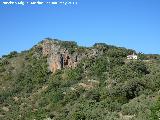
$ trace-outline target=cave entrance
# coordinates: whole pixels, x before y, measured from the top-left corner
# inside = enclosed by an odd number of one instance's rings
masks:
[[[64,59],[62,53],[60,56],[60,60],[61,70],[63,67],[64,63]]]
[[[64,65],[66,66],[70,63],[69,62],[70,57],[68,56],[67,56],[64,61]]]

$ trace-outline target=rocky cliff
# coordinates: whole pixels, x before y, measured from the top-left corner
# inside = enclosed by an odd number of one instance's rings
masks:
[[[99,53],[97,49],[88,49],[82,50],[82,48],[81,48],[74,43],[67,41],[51,40],[45,39],[41,44],[42,48],[42,52],[43,56],[46,56],[47,58],[49,69],[52,72],[56,72],[54,71],[59,70],[65,68],[75,68],[80,61],[84,58],[88,57],[88,58],[97,56]],[[72,52],[71,50],[72,48]]]

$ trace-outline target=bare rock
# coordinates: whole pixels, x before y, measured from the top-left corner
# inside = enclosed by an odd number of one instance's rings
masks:
[[[92,58],[93,56],[95,57],[99,54],[97,49],[87,49],[87,51],[83,52],[79,52],[77,47],[72,49],[74,49],[74,50],[73,54],[72,52],[71,54],[66,46],[62,46],[61,43],[63,43],[63,42],[64,41],[50,40],[44,40],[42,44],[41,43],[42,48],[42,52],[43,56],[45,56],[47,57],[48,65],[50,67],[48,67],[50,71],[54,73],[55,72],[58,70],[60,70],[64,68],[75,68],[80,61],[84,58]],[[71,43],[69,42],[64,42],[64,43],[69,44]]]

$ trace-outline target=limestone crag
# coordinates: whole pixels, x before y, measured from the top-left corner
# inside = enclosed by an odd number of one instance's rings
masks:
[[[60,42],[63,43],[63,41],[53,40],[44,40],[42,43],[42,50],[43,56],[47,56],[48,66],[49,64],[49,69],[51,72],[55,72],[56,70],[60,70],[64,68],[75,68],[80,61],[84,58],[90,58],[94,56],[95,57],[101,54],[100,53],[97,49],[87,49],[87,52],[80,52],[76,51],[77,49],[78,48],[74,48],[74,52],[73,53],[69,53],[69,52],[68,48],[61,45]]]
[[[47,56],[48,66],[49,64],[49,70],[52,72],[54,72],[59,69],[68,68],[72,68],[76,67],[76,66],[78,62],[78,55],[76,53],[70,54],[67,49],[68,48],[63,48],[59,45],[58,41],[45,40],[42,44],[42,52],[44,56]]]

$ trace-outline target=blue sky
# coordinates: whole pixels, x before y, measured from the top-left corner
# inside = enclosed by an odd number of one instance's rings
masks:
[[[27,5],[23,6],[15,5],[4,5],[0,4],[0,56],[8,53],[15,50],[19,52],[20,51],[29,49],[43,39],[47,37],[56,38],[64,40],[69,40],[76,41],[80,45],[86,46],[90,46],[97,42],[105,43],[119,46],[134,49],[138,52],[160,54],[160,0],[69,0],[71,1],[78,2],[78,5],[71,5],[67,6],[61,5]],[[58,1],[56,0],[46,0],[48,1]],[[1,2],[8,0],[0,0]],[[30,1],[37,1],[35,0],[27,0]],[[45,0],[39,0],[44,2]],[[68,1],[66,0],[60,0],[63,1]]]

